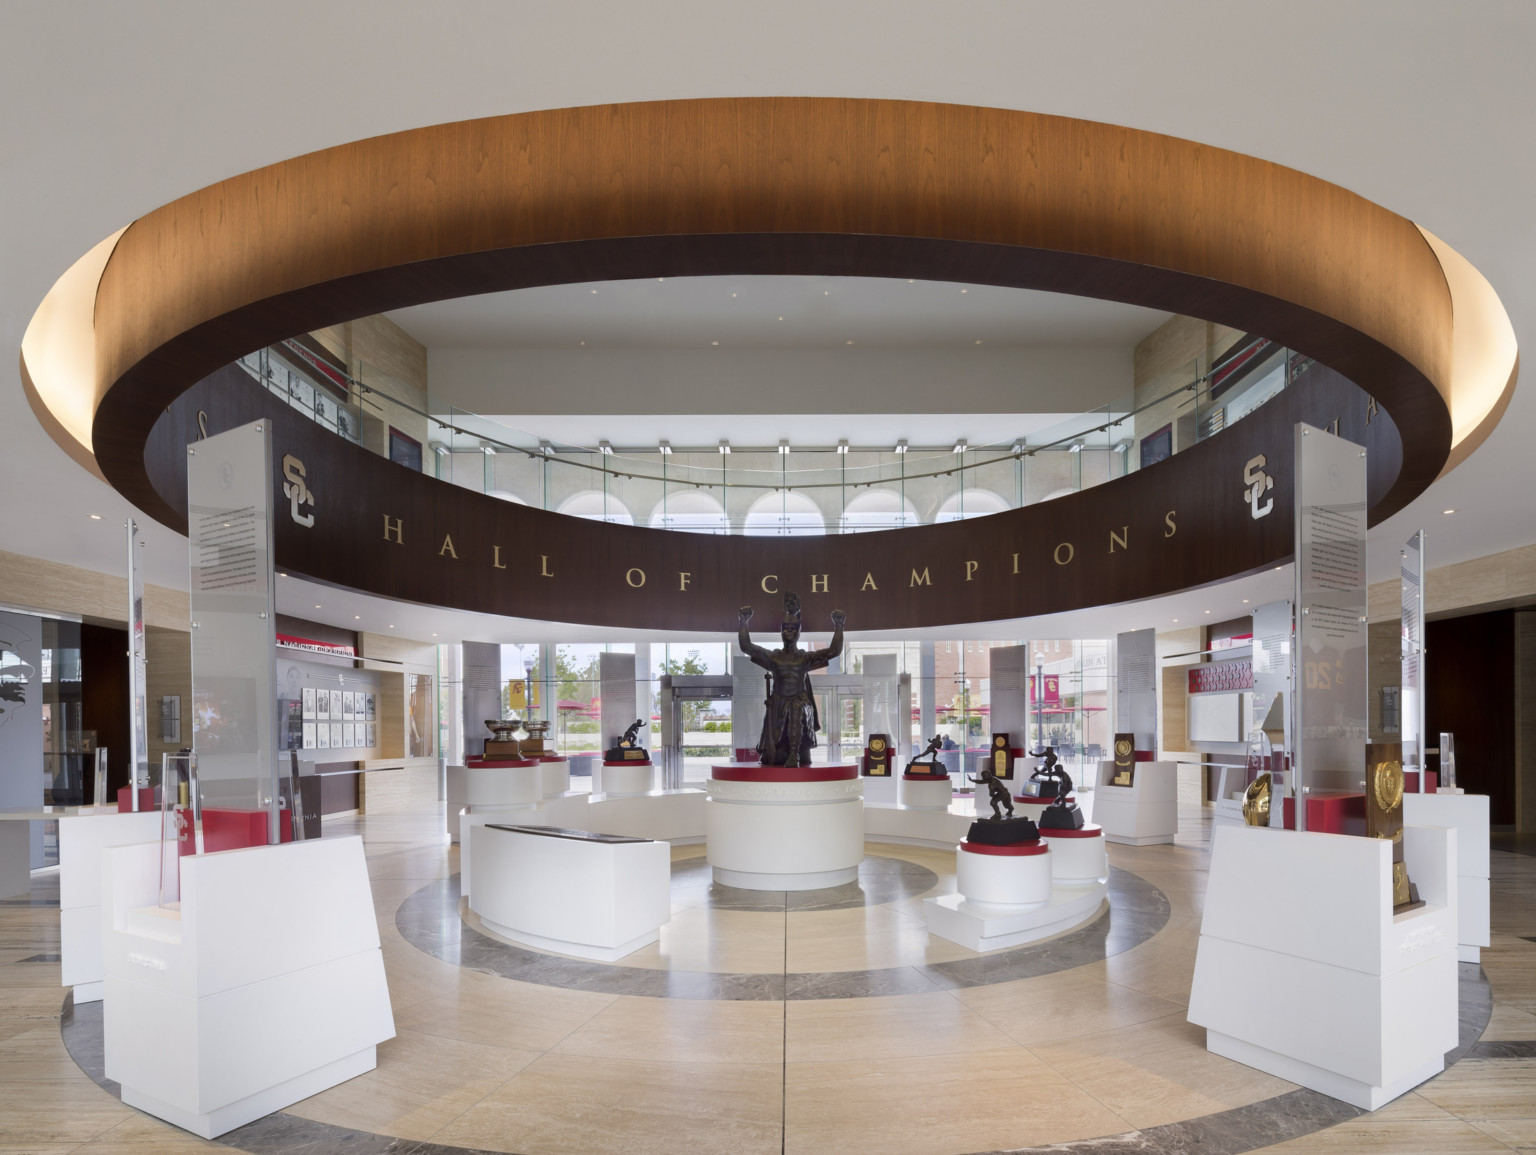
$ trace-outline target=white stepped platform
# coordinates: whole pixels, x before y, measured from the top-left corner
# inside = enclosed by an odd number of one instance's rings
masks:
[[[121,813],[114,806],[88,810],[59,819],[61,974],[63,986],[72,987],[76,1005],[101,999],[103,987],[102,924],[102,856],[107,847],[154,841],[160,837],[161,812],[157,810]]]
[[[1111,842],[1138,846],[1173,842],[1178,830],[1177,795],[1177,765],[1171,762],[1134,762],[1132,785],[1118,786],[1110,784],[1116,772],[1113,760],[1101,763],[1095,795],[1095,815],[1093,821],[1104,829],[1104,837]]]
[[[1458,958],[1465,962],[1479,962],[1481,949],[1490,945],[1490,872],[1489,797],[1484,795],[1404,793],[1404,822],[1413,825],[1454,827],[1457,832],[1456,866],[1458,910]]]
[[[981,953],[1025,945],[1066,932],[1097,917],[1107,897],[1107,885],[1068,886],[1057,884],[1052,887],[1050,901],[1034,908],[1019,908],[972,902],[957,894],[924,899],[924,911],[930,933]]]

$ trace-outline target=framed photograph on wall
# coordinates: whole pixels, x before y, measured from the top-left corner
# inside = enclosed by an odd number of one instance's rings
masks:
[[[312,721],[307,721],[303,723],[303,733],[302,748],[307,749],[314,749],[316,742],[316,724]]]
[[[317,721],[327,721],[329,717],[329,692],[323,689],[318,689],[315,693],[315,712],[314,716]]]
[[[376,731],[376,725],[373,723],[366,723],[366,744],[369,749],[376,747],[377,742]]]
[[[342,731],[343,723],[339,721],[331,721],[330,726],[331,748],[342,748]],[[334,694],[340,691],[333,691]]]
[[[316,716],[316,690],[312,687],[307,687],[302,690],[303,712],[303,718],[312,721]]]
[[[334,723],[342,718],[342,691],[339,689],[329,690],[330,704],[330,716]]]
[[[342,746],[345,748],[352,748],[355,744],[355,732],[354,728],[355,724],[351,722],[343,722],[342,727]]]
[[[344,721],[355,718],[355,692],[351,691],[343,691],[343,711],[342,716]]]
[[[315,748],[320,749],[329,749],[329,722],[317,722],[315,728]]]
[[[365,719],[370,722],[376,721],[375,693],[371,691],[364,693],[365,707]]]

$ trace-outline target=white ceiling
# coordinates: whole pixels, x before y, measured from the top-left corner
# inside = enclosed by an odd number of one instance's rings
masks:
[[[948,347],[1106,344],[1131,348],[1171,315],[1135,306],[1068,295],[989,286],[871,278],[802,276],[656,278],[543,287],[454,299],[396,311],[388,315],[429,349],[453,347],[492,348],[812,348],[816,349]]]
[[[11,48],[0,76],[0,346],[16,351],[31,313],[57,276],[92,245],[144,212],[219,179],[304,152],[399,129],[507,112],[617,101],[735,95],[809,95],[902,98],[1012,107],[1119,123],[1250,153],[1339,183],[1424,225],[1475,263],[1506,302],[1521,342],[1536,348],[1536,72],[1536,5],[1520,0],[1449,6],[1435,0],[1311,0],[1243,5],[1197,0],[1170,7],[1131,0],[982,0],[966,5],[785,0],[769,8],[683,0],[655,4],[452,0],[425,8],[412,0],[271,0],[260,5],[208,5],[198,0],[93,5],[86,20],[75,5],[0,5],[0,42]],[[0,548],[121,574],[123,501],[71,463],[42,433],[20,390],[14,351],[1,366]],[[1529,383],[1518,390],[1500,429],[1473,457],[1374,535],[1372,577],[1392,574],[1398,542],[1421,524],[1429,529],[1432,565],[1536,542],[1536,398]],[[185,542],[151,529],[150,581],[185,586]]]

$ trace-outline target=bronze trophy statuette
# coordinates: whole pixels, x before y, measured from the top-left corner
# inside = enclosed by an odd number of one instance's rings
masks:
[[[821,722],[809,678],[811,671],[825,668],[842,653],[845,613],[835,609],[830,615],[835,631],[827,649],[807,651],[798,648],[802,610],[799,595],[786,592],[780,632],[782,646],[774,651],[752,644],[747,628],[754,612],[750,605],[739,610],[738,645],[752,662],[768,671],[769,689],[762,732],[757,748],[762,766],[796,767],[809,765]]]
[[[904,774],[920,774],[932,776],[948,776],[948,770],[939,760],[938,756],[943,742],[942,737],[935,735],[928,743],[924,750],[907,765]]]
[[[644,724],[642,719],[636,719],[626,730],[613,747],[609,748],[605,753],[605,760],[612,762],[622,762],[626,761],[641,762],[649,760],[648,751],[638,744],[637,735]]]
[[[1054,782],[1053,794],[1054,800],[1041,815],[1039,826],[1048,829],[1081,829],[1084,825],[1084,817],[1076,802],[1069,799],[1074,786],[1072,778],[1060,764],[1053,746],[1046,746],[1034,756],[1043,758],[1043,763],[1032,776],[1044,782]]]
[[[1246,789],[1242,804],[1242,813],[1246,825],[1266,827],[1270,825],[1270,812],[1272,797],[1272,775],[1268,770],[1260,773]]]
[[[1030,818],[1014,816],[1012,797],[1008,785],[996,775],[995,769],[989,760],[984,766],[979,777],[967,778],[973,783],[987,788],[993,813],[991,817],[974,821],[967,834],[967,842],[991,845],[1014,845],[1039,839],[1039,828]]]

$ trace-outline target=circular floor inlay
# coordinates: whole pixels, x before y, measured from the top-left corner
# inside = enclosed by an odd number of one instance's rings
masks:
[[[946,961],[860,969],[751,972],[610,964],[539,952],[490,936],[465,921],[457,875],[426,885],[408,897],[396,911],[396,925],[403,938],[422,951],[448,963],[523,982],[609,994],[708,1000],[793,1000],[873,997],[990,985],[1072,969],[1129,950],[1155,935],[1167,923],[1171,905],[1158,887],[1128,871],[1111,867],[1106,908],[1086,926],[1045,942],[979,955],[961,949]],[[712,909],[773,915],[816,914],[875,904],[875,895],[888,894],[887,903],[915,899],[926,876],[938,881],[935,873],[907,860],[868,855],[858,883],[787,897],[828,904],[801,909],[787,905],[785,892],[746,892],[710,883],[701,858],[680,859],[674,870],[674,902],[683,903],[706,889]],[[732,906],[739,895],[767,905]]]
[[[939,884],[939,875],[926,867],[905,859],[867,855],[860,865],[858,880],[843,885],[807,891],[756,891],[736,888],[713,882],[712,868],[702,855],[673,861],[672,869],[672,891],[675,899],[685,893],[701,893],[710,909],[772,912],[837,910],[885,904],[920,895]]]

